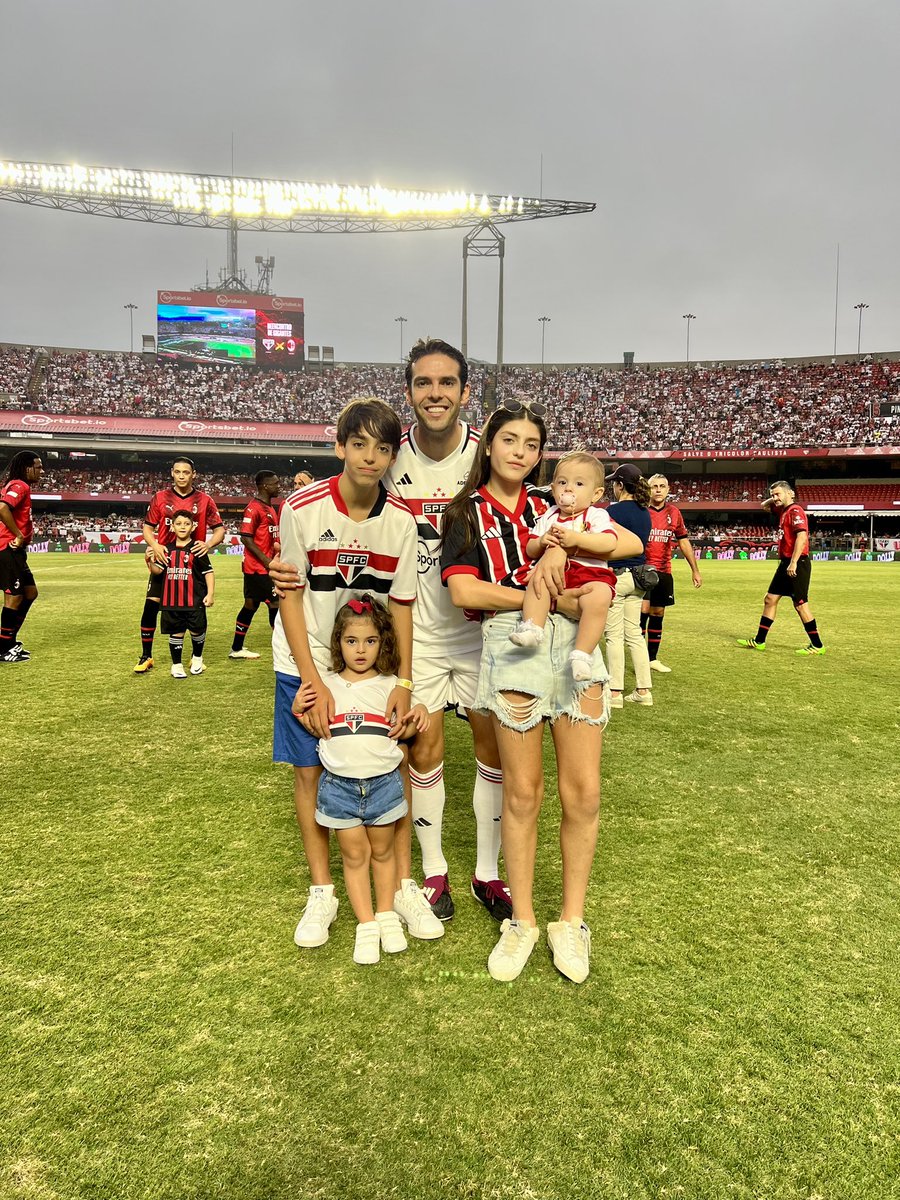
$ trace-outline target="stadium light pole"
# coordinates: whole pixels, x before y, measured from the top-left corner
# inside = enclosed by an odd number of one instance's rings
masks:
[[[551,318],[547,316],[541,316],[538,319],[541,324],[541,367],[543,372],[545,368],[545,337],[546,325],[551,322]]]
[[[399,323],[400,329],[400,362],[403,363],[404,356],[403,355],[403,329],[407,319],[403,316],[399,316],[395,318],[395,323]]]
[[[691,322],[696,319],[695,314],[690,313],[683,314],[683,318],[686,322],[686,359],[685,357],[686,367],[689,363],[690,357],[690,334]]]
[[[123,308],[129,311],[130,331],[130,352],[133,353],[133,312],[137,310],[137,305],[133,303],[123,304]]]
[[[859,360],[861,351],[861,328],[863,313],[863,311],[870,306],[866,303],[861,302],[853,306],[858,312],[858,333],[857,356]]]

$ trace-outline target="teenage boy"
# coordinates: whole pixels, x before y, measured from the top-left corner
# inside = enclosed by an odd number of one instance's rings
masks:
[[[243,582],[243,605],[236,618],[234,636],[229,659],[258,659],[260,655],[244,648],[244,642],[254,615],[261,603],[267,605],[270,628],[274,626],[277,611],[278,599],[268,574],[269,563],[277,552],[279,519],[275,503],[280,491],[280,482],[276,471],[262,470],[255,475],[256,496],[250,500],[243,513],[240,534],[244,549],[242,570]]]
[[[38,593],[34,578],[27,561],[27,548],[33,533],[31,496],[33,487],[41,479],[42,465],[40,457],[33,451],[20,451],[12,457],[0,495],[0,589],[3,595],[3,606],[0,612],[0,663],[25,663],[31,658],[18,639],[19,632]]]
[[[671,673],[671,668],[659,661],[657,657],[662,638],[662,627],[666,607],[674,605],[674,580],[672,570],[672,555],[676,544],[690,567],[693,586],[698,590],[702,585],[702,578],[680,509],[668,501],[669,480],[663,474],[654,474],[648,480],[651,495],[648,510],[651,520],[650,538],[645,547],[646,564],[658,572],[659,580],[642,603],[641,629],[646,629],[650,670],[661,673]]]
[[[389,696],[386,712],[395,735],[411,705],[412,653],[412,609],[417,583],[416,524],[406,504],[385,489],[382,480],[398,455],[403,427],[389,405],[372,397],[352,401],[338,416],[335,453],[344,466],[341,474],[293,493],[283,504],[280,525],[281,557],[299,569],[299,589],[287,591],[280,602],[273,633],[273,657],[276,676],[273,760],[295,766],[295,805],[311,881],[308,901],[293,938],[300,948],[324,945],[338,908],[330,873],[328,831],[315,820],[316,793],[320,771],[316,740],[330,737],[329,724],[334,712],[334,700],[321,677],[329,669],[331,637],[336,613],[347,601],[368,591],[385,601],[393,619],[401,659],[398,685]],[[394,908],[414,937],[429,939],[441,936],[444,930],[412,878],[403,878],[395,895]],[[315,688],[315,702],[297,718],[291,710],[302,680]],[[408,829],[397,837],[408,839]]]
[[[390,485],[405,501],[415,515],[418,533],[418,595],[413,611],[413,670],[417,700],[425,704],[432,716],[427,732],[417,734],[410,747],[410,777],[412,792],[412,817],[422,855],[425,894],[439,919],[448,920],[454,915],[447,864],[442,847],[442,826],[445,803],[443,715],[446,705],[456,705],[465,711],[473,737],[476,771],[473,800],[476,823],[476,860],[471,881],[472,894],[498,922],[513,915],[508,888],[499,876],[500,826],[502,778],[496,741],[489,716],[473,711],[482,646],[480,624],[469,621],[452,603],[440,575],[440,545],[443,510],[465,482],[477,448],[479,433],[460,417],[469,399],[468,364],[460,351],[442,340],[419,340],[410,351],[405,370],[406,397],[417,419],[404,436],[397,459],[389,474]]]
[[[152,560],[165,567],[168,547],[174,539],[170,528],[172,516],[176,510],[183,509],[189,511],[196,522],[199,552],[207,554],[224,540],[225,529],[216,505],[212,498],[194,486],[197,473],[192,459],[181,456],[174,460],[171,470],[173,487],[156,491],[147,512],[143,527],[143,536],[147,545],[146,558],[148,569]],[[163,586],[163,574],[151,571],[140,625],[141,653],[133,673],[144,674],[153,667],[152,649]]]
[[[150,564],[150,571],[162,579],[161,632],[168,635],[172,663],[171,672],[172,678],[183,679],[187,677],[182,660],[185,633],[190,633],[192,645],[191,676],[204,673],[203,651],[207,629],[207,609],[214,604],[215,577],[208,556],[194,537],[197,524],[190,510],[180,509],[172,513],[169,525],[174,540],[168,545],[167,562],[163,565],[154,560]]]

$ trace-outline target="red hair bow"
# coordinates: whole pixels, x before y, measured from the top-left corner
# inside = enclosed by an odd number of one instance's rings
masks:
[[[360,615],[367,613],[371,614],[373,611],[371,603],[367,601],[355,599],[352,599],[347,602],[347,605],[355,614]]]

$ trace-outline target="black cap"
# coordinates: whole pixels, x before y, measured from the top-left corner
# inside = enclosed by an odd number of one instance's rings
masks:
[[[632,464],[628,463],[623,463],[612,473],[606,477],[606,483],[611,484],[614,482],[618,482],[630,490],[632,490],[642,478],[640,470]]]

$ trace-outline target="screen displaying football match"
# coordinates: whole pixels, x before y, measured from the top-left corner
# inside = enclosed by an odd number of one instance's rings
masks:
[[[190,363],[233,363],[265,367],[301,366],[304,359],[303,321],[303,299],[235,292],[223,293],[159,291],[158,296],[157,353],[159,358]]]

